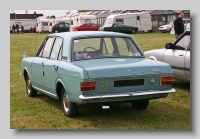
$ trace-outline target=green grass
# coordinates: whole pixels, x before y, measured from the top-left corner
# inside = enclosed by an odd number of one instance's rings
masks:
[[[80,106],[78,117],[72,118],[65,117],[61,109],[60,101],[56,100],[39,92],[37,98],[31,98],[27,97],[25,87],[25,82],[19,74],[20,72],[20,63],[22,59],[21,53],[25,51],[28,56],[34,56],[47,34],[24,33],[26,34],[11,34],[10,37],[10,128],[13,129],[126,129],[139,130],[143,129],[148,130],[156,129],[183,130],[190,130],[191,126],[190,119],[190,83],[178,80],[176,80],[173,86],[176,90],[176,93],[170,94],[165,98],[151,100],[149,106],[145,111],[133,110],[130,104],[112,104],[108,110],[104,110],[98,105],[85,104]],[[174,35],[167,33],[155,32],[157,33],[134,34],[132,35],[140,46],[143,51],[160,48],[164,47],[165,43],[174,41]]]

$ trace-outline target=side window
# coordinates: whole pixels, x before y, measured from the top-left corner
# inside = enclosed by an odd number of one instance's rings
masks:
[[[69,24],[67,23],[65,23],[65,27],[69,27]]]
[[[62,38],[56,38],[53,48],[51,54],[50,59],[57,59],[58,57],[60,48],[62,44]]]
[[[175,45],[178,46],[183,47],[186,51],[190,43],[190,35],[186,35]]]
[[[59,24],[59,27],[64,27],[64,24]]]
[[[48,38],[44,47],[43,53],[41,57],[46,58],[48,58],[50,53],[51,49],[54,39],[55,38]]]

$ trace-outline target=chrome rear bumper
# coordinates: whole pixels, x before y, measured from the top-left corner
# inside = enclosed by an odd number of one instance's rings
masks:
[[[83,100],[96,99],[112,98],[123,97],[129,97],[140,96],[149,95],[158,94],[171,93],[175,93],[176,91],[173,87],[172,89],[164,90],[156,90],[142,91],[130,92],[126,92],[122,94],[114,94],[104,95],[106,94],[89,96],[80,95],[79,98]]]

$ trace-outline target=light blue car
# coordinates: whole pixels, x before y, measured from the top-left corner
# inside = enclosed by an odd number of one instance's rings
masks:
[[[169,93],[174,93],[176,89],[172,88],[174,80],[172,69],[169,64],[163,62],[147,59],[134,39],[129,35],[121,33],[93,31],[80,31],[76,32],[70,32],[51,34],[47,36],[38,51],[35,57],[26,57],[25,51],[23,54],[23,58],[21,62],[21,74],[26,82],[26,92],[29,97],[37,97],[37,92],[41,92],[49,96],[60,100],[64,116],[73,117],[78,115],[79,105],[87,103],[99,103],[103,109],[107,109],[110,107],[109,103],[116,103],[120,102],[132,104],[132,108],[145,110],[149,104],[149,100],[160,98],[167,97]]]

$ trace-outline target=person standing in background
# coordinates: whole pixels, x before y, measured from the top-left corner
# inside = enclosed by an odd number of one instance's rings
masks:
[[[177,39],[184,31],[184,24],[182,19],[184,18],[184,13],[185,12],[181,11],[178,16],[179,17],[175,19],[174,22],[175,37]]]
[[[24,30],[24,28],[22,24],[21,27],[21,33],[25,33],[23,32]]]
[[[13,23],[12,27],[13,35],[15,32],[15,25]]]

